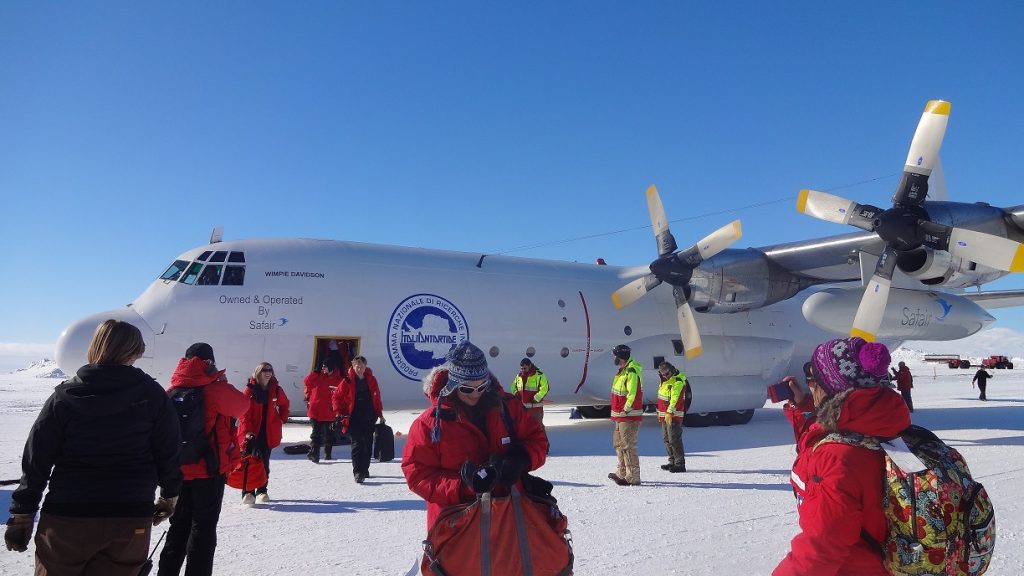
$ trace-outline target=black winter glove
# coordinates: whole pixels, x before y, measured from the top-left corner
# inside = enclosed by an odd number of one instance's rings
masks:
[[[27,550],[28,545],[31,539],[34,525],[34,514],[11,514],[7,524],[5,535],[5,541],[7,549],[11,551],[23,552]]]
[[[503,454],[492,454],[490,458],[490,462],[498,474],[498,482],[510,486],[519,480],[523,473],[529,471],[531,463],[528,455],[523,447],[519,444],[514,444]]]
[[[249,432],[244,438],[241,448],[241,455],[244,456],[251,454],[254,447],[255,435]]]
[[[467,460],[462,466],[460,470],[460,476],[462,480],[474,493],[479,494],[491,492],[495,486],[498,480],[498,475],[496,471],[492,466],[488,465],[477,467],[472,462]]]

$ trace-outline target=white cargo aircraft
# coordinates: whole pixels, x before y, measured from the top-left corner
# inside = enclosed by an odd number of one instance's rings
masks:
[[[932,100],[924,110],[892,207],[884,210],[819,192],[801,191],[797,209],[814,217],[863,228],[863,232],[760,248],[728,249],[740,236],[739,222],[731,223],[686,250],[678,251],[657,191],[649,188],[646,196],[660,257],[648,267],[630,268],[309,239],[220,240],[218,230],[209,244],[183,252],[143,294],[124,308],[98,313],[70,324],[57,343],[57,362],[69,374],[81,366],[95,325],[112,317],[136,324],[145,336],[147,352],[138,365],[166,385],[178,358],[195,341],[208,341],[231,381],[240,386],[259,360],[272,362],[298,413],[302,413],[302,378],[326,355],[365,356],[378,378],[387,409],[425,407],[420,381],[458,341],[470,339],[489,353],[492,371],[507,385],[526,356],[549,376],[551,402],[583,406],[585,416],[601,416],[614,372],[610,348],[625,342],[645,368],[645,400],[656,401],[657,361],[667,358],[688,375],[695,392],[689,425],[746,423],[765,400],[765,386],[799,370],[816,343],[848,332],[894,345],[905,340],[951,340],[971,335],[995,319],[983,309],[1024,303],[1024,291],[964,292],[1024,267],[1024,206],[1003,209],[984,205],[925,200],[950,109],[948,103]]]

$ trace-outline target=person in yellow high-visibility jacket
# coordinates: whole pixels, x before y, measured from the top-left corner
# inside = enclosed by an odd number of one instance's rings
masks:
[[[521,400],[523,404],[528,410],[529,415],[535,419],[543,427],[543,420],[544,412],[542,400],[548,394],[549,388],[547,377],[540,369],[535,366],[529,358],[523,358],[520,363],[520,371],[513,380],[511,386],[511,393]]]
[[[631,486],[640,485],[640,465],[637,447],[638,433],[642,419],[643,409],[642,366],[631,357],[631,349],[623,343],[613,348],[613,353],[618,371],[614,377],[611,389],[611,419],[614,423],[613,444],[616,451],[618,464],[616,471],[607,476],[617,484],[623,486]]]
[[[658,368],[662,381],[659,387],[657,408],[659,421],[662,425],[663,439],[668,457],[668,464],[661,465],[661,469],[674,473],[686,472],[685,459],[682,436],[689,386],[686,376],[667,361],[662,361]]]

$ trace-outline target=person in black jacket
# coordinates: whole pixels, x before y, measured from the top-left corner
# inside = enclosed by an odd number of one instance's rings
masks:
[[[41,512],[35,538],[36,574],[94,574],[134,576],[147,559],[151,527],[172,515],[183,477],[178,465],[180,434],[176,412],[160,384],[132,364],[141,357],[146,347],[139,329],[128,323],[111,319],[99,324],[88,350],[88,363],[77,371],[76,376],[60,384],[46,401],[29,434],[23,454],[21,485],[13,492],[5,538],[8,550],[25,552],[32,535],[34,518],[45,488],[49,487]],[[155,489],[159,486],[161,494],[154,504]]]
[[[972,379],[972,385],[976,382],[980,391],[979,400],[987,401],[986,390],[988,379],[993,377],[993,375],[987,372],[984,367],[980,367]]]

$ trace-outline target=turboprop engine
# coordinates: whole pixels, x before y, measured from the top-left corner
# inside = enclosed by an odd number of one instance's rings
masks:
[[[969,336],[979,331],[995,319],[976,303],[957,295],[949,293],[891,288],[888,303],[877,336],[884,339],[917,340],[953,340]],[[861,301],[863,290],[860,286],[846,288],[828,288],[809,296],[802,306],[803,315],[808,322],[821,329],[840,335],[848,334],[851,326],[851,320]]]
[[[821,281],[795,275],[771,260],[762,252],[755,249],[736,250],[726,250],[707,260],[694,270],[689,286],[689,300],[697,311],[708,313],[735,313],[766,306],[792,297],[802,290]]]

